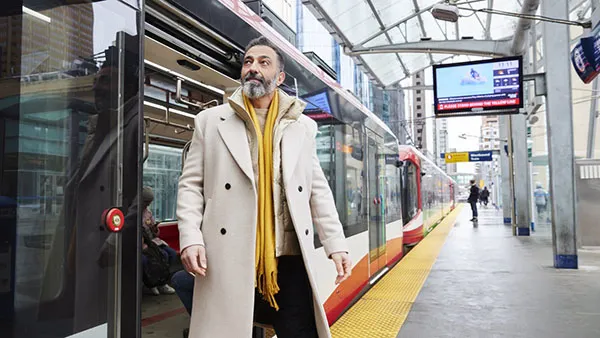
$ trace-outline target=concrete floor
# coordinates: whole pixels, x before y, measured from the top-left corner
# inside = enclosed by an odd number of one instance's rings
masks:
[[[398,336],[403,338],[426,337],[461,337],[596,338],[600,337],[600,250],[591,247],[579,251],[579,270],[557,270],[552,267],[553,260],[550,224],[538,224],[531,237],[513,237],[511,227],[502,224],[502,213],[491,208],[481,210],[477,228],[469,220],[471,216],[470,208],[465,207],[447,240],[405,323]]]

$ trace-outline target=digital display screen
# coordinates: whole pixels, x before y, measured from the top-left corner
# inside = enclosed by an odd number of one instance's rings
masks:
[[[326,91],[322,91],[322,92],[314,94],[309,94],[301,97],[302,99],[308,103],[305,109],[305,113],[311,114],[318,113],[326,113],[330,115],[332,114],[331,108],[329,102],[329,98]]]
[[[433,69],[434,75],[434,91],[435,111],[436,115],[444,115],[444,113],[469,112],[484,110],[491,110],[514,109],[523,107],[522,69],[522,61],[521,57],[506,58],[455,64],[434,65]]]

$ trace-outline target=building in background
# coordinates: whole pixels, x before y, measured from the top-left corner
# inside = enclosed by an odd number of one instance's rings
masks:
[[[439,119],[435,119],[434,122],[435,126],[434,131],[436,143],[436,150],[434,154],[437,163],[439,167],[447,173],[449,173],[448,167],[453,164],[446,164],[444,159],[440,156],[442,152],[443,153],[449,152],[448,137],[448,121],[444,118]],[[455,163],[453,172],[457,171]]]
[[[476,164],[477,172],[481,184],[488,187],[491,192],[490,197],[494,203],[499,200],[500,178],[500,158],[499,153],[493,154],[493,160],[490,162],[480,162]],[[499,120],[498,116],[482,116],[482,121],[480,133],[480,140],[479,149],[482,150],[503,151],[503,143],[499,137]]]
[[[420,89],[416,89],[413,94],[412,119],[412,131],[415,147],[425,154],[430,150],[427,146],[426,121],[426,105],[425,103],[426,99],[425,90]],[[425,82],[424,71],[419,71],[412,76],[413,84],[416,87],[423,86]]]
[[[82,4],[78,5],[57,7],[51,10],[40,11],[33,15],[24,15],[22,20],[16,16],[8,16],[0,17],[0,76],[8,78],[37,74],[68,71],[71,67],[73,62],[81,58],[91,58],[93,53],[93,41],[94,15],[92,4]],[[33,37],[21,42],[22,35]]]

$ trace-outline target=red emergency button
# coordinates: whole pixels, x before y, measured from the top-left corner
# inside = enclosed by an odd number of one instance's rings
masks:
[[[122,211],[117,208],[113,208],[106,210],[103,214],[103,220],[106,227],[109,231],[113,232],[117,232],[121,231],[124,225],[124,215]]]

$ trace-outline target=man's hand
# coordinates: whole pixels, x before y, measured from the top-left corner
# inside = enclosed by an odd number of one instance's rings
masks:
[[[199,274],[206,277],[207,266],[206,251],[204,245],[192,245],[186,248],[185,248],[181,255],[181,259],[186,271],[195,275]]]
[[[331,257],[335,264],[337,272],[337,275],[335,283],[336,285],[339,284],[345,280],[351,275],[352,267],[352,263],[347,252],[342,252],[332,253]]]

